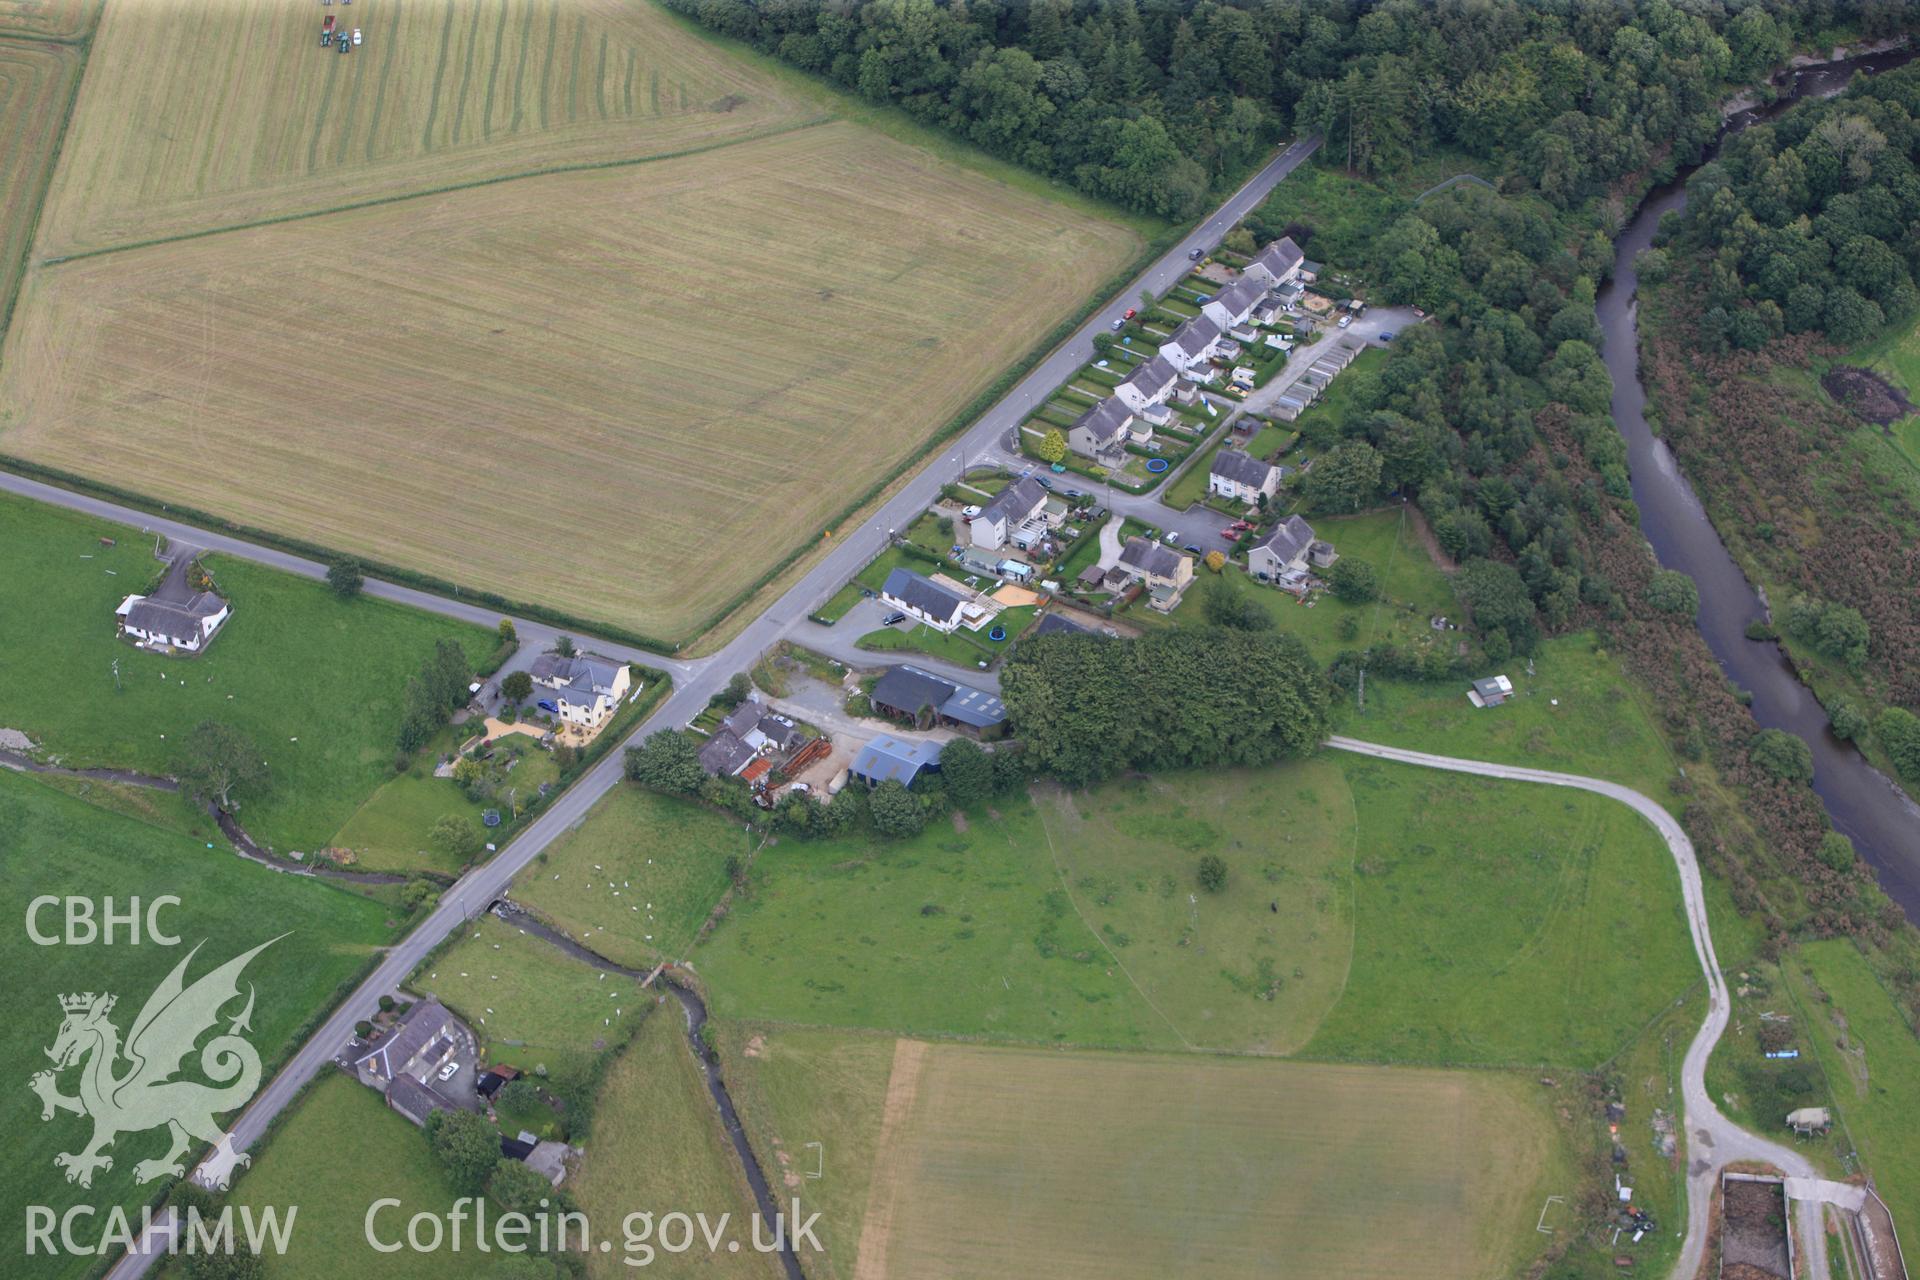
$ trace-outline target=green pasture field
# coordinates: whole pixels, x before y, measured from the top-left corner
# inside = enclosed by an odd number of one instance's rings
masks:
[[[689,800],[663,796],[625,784],[598,802],[581,824],[544,851],[521,874],[513,889],[513,899],[599,954],[633,969],[647,968],[660,961],[683,959],[698,931],[727,888],[726,859],[731,855],[746,863],[757,843],[733,820]]]
[[[81,1150],[92,1128],[85,1120],[62,1112],[46,1124],[25,1085],[30,1074],[49,1065],[42,1050],[53,1043],[63,1019],[58,997],[73,992],[112,992],[118,999],[111,1018],[124,1036],[157,984],[198,945],[184,979],[188,984],[247,949],[270,942],[241,976],[242,990],[255,993],[249,1041],[260,1051],[267,1075],[303,1029],[393,936],[382,906],[316,880],[278,873],[170,831],[94,806],[23,775],[0,769],[0,900],[12,922],[2,954],[11,978],[0,992],[0,1054],[17,1089],[10,1107],[16,1148],[0,1178],[0,1256],[21,1257],[25,1204],[43,1204],[62,1212],[73,1204],[137,1206],[163,1186],[134,1182],[135,1165],[167,1151],[165,1133],[124,1134],[111,1149],[112,1168],[95,1174],[90,1191],[67,1183],[52,1161],[56,1153]],[[180,898],[179,907],[163,908],[159,921],[180,945],[128,944],[123,934],[113,945],[36,946],[23,928],[29,901],[42,896],[112,899],[120,912],[135,898],[147,904],[166,894]],[[36,1275],[67,1277],[86,1273],[88,1259],[73,1257],[46,1264]],[[40,914],[42,931],[61,932],[58,908]],[[69,1069],[60,1081],[63,1092],[72,1094],[79,1074]],[[241,1011],[237,999],[222,1010],[227,1019]],[[194,1058],[182,1078],[198,1079]]]
[[[329,844],[354,851],[358,868],[400,871],[427,870],[457,876],[463,865],[431,842],[432,824],[444,815],[464,818],[479,827],[484,809],[497,808],[504,820],[502,827],[485,831],[487,839],[502,846],[514,831],[511,814],[516,803],[523,819],[528,802],[537,797],[540,784],[558,782],[561,769],[534,737],[516,734],[494,740],[497,748],[515,745],[523,751],[499,797],[484,804],[469,799],[452,779],[432,776],[438,750],[450,751],[469,735],[463,726],[446,735],[444,745],[424,748],[408,771],[391,777],[347,820]],[[516,792],[510,804],[507,790]]]
[[[1344,990],[1305,1052],[1314,1057],[1445,1064],[1540,1064],[1590,1068],[1618,1053],[1650,1017],[1694,983],[1698,973],[1671,856],[1652,826],[1623,805],[1583,792],[1449,774],[1354,756],[1341,759],[1360,825],[1355,858],[1355,948]]]
[[[1896,333],[1890,334],[1854,355],[1888,377],[1911,398],[1920,396],[1920,323],[1913,323]],[[1915,468],[1920,468],[1920,413],[1909,415],[1887,428],[1887,435],[1907,462]]]
[[[608,1071],[595,1112],[594,1128],[581,1169],[569,1186],[601,1238],[615,1241],[612,1253],[587,1255],[587,1274],[595,1280],[641,1275],[775,1278],[780,1273],[773,1257],[751,1251],[752,1198],[684,1034],[681,1009],[670,999],[662,999]],[[657,1218],[674,1211],[705,1214],[709,1224],[728,1214],[728,1236],[741,1242],[739,1252],[708,1252],[704,1245],[684,1254],[655,1251],[644,1267],[626,1265],[626,1260],[644,1261],[640,1252],[624,1250],[623,1218],[636,1211],[649,1211]]]
[[[230,1202],[255,1209],[299,1207],[290,1249],[268,1263],[271,1280],[333,1280],[353,1270],[401,1280],[449,1280],[474,1274],[471,1254],[405,1249],[387,1255],[373,1251],[366,1239],[366,1215],[374,1200],[392,1196],[402,1203],[382,1210],[375,1220],[375,1231],[382,1242],[404,1241],[407,1221],[415,1213],[447,1214],[457,1196],[423,1134],[386,1104],[381,1095],[342,1073],[325,1073],[282,1119],[270,1142],[234,1186]]]
[[[1122,781],[1068,797],[995,801],[994,812],[893,845],[862,838],[772,845],[755,860],[749,887],[698,957],[716,1017],[1083,1046],[1300,1049],[1306,1057],[1448,1065],[1549,1064],[1590,1067],[1613,1054],[1697,976],[1671,859],[1656,834],[1628,809],[1588,794],[1332,756],[1305,764]],[[1199,853],[1218,852],[1230,867],[1227,888],[1214,899],[1197,890]]]
[[[466,928],[453,946],[427,964],[411,981],[415,989],[435,996],[467,1022],[484,1041],[489,1060],[506,1062],[530,1071],[543,1064],[551,1069],[581,1066],[625,1037],[628,1025],[652,1003],[634,980],[598,971],[546,941],[525,933],[491,915],[483,915]]]
[[[1423,1276],[1517,1274],[1547,1243],[1533,1228],[1546,1195],[1570,1191],[1577,1176],[1566,1142],[1537,1084],[1517,1076],[1180,1055],[1075,1053],[910,1041],[752,1025],[728,1029],[727,1045],[741,1047],[741,1100],[756,1144],[811,1172],[814,1140],[824,1147],[823,1177],[798,1183],[804,1206],[822,1212],[828,1250],[808,1274],[964,1277],[1043,1274],[1069,1277],[1316,1275],[1397,1278],[1417,1256]]]
[[[7,573],[0,575],[0,727],[18,728],[65,763],[170,772],[176,742],[205,719],[227,722],[251,736],[272,774],[271,789],[242,803],[238,818],[257,841],[280,852],[318,850],[392,771],[404,687],[440,638],[458,638],[477,663],[494,650],[493,632],[370,598],[339,601],[324,585],[222,556],[205,561],[234,613],[200,657],[174,658],[137,650],[116,638],[114,610],[125,595],[144,591],[158,569],[151,539],[130,528],[11,496],[0,496],[0,542],[9,549]]]
[[[1913,1119],[1920,1094],[1920,1046],[1915,1031],[1859,951],[1846,939],[1806,943],[1782,961],[1796,1003],[1796,1013],[1807,1023],[1809,1040],[1845,1134],[1856,1148],[1892,1213],[1903,1242],[1920,1237],[1920,1132]]]

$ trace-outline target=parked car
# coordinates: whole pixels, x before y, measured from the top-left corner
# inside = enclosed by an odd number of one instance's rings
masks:
[[[1178,532],[1170,530],[1164,536],[1164,542],[1169,545],[1175,544],[1179,537]]]
[[[1194,544],[1187,544],[1184,548],[1186,552],[1197,556],[1202,554],[1202,548]]]
[[[982,508],[977,505],[968,505],[962,508],[962,516],[970,520],[980,515]]]
[[[1338,322],[1338,327],[1344,329],[1350,326],[1352,319],[1352,315],[1343,315]]]
[[[1053,487],[1053,482],[1049,477],[1045,476],[1037,477],[1037,482],[1042,488],[1050,491]]]
[[[1382,344],[1390,343],[1395,339],[1395,331],[1383,331],[1378,335],[1378,339]]]
[[[457,1073],[459,1069],[459,1061],[450,1061],[442,1068],[437,1077],[439,1081],[444,1082],[451,1080]]]
[[[1128,308],[1124,314],[1124,319],[1130,320],[1136,317],[1138,313],[1136,308]]]
[[[883,622],[883,626],[893,626],[905,621],[907,617],[905,613],[898,611],[893,611],[884,617]]]
[[[872,589],[863,586],[860,590],[861,596],[865,598],[875,598],[877,593]]]
[[[1199,261],[1204,255],[1204,250],[1196,248],[1189,252],[1189,260]]]
[[[352,43],[356,46],[362,44],[362,36],[361,29],[356,27],[352,31]]]
[[[1125,323],[1124,319],[1116,319],[1111,322],[1110,328],[1116,332],[1122,329]]]
[[[1070,488],[1065,491],[1067,498],[1077,499],[1083,496],[1081,491],[1076,488]]]

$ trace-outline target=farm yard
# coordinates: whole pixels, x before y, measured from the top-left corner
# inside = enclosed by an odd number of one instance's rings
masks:
[[[0,369],[0,451],[285,534],[672,641],[688,638],[785,555],[815,541],[852,494],[902,461],[1139,246],[1133,231],[990,181],[973,171],[851,124],[837,123],[636,168],[555,175],[39,267],[26,285]],[[528,518],[564,529],[561,553],[523,527]]]
[[[8,123],[0,135],[0,333],[4,333],[39,209],[53,166],[67,110],[82,67],[82,55],[75,47],[38,40],[5,39],[19,7],[0,3],[0,119]]]
[[[1153,1054],[1105,1055],[913,1041],[756,1025],[727,1037],[741,1051],[739,1097],[758,1148],[792,1154],[794,1167],[813,1169],[810,1140],[824,1145],[823,1177],[799,1184],[804,1207],[822,1211],[826,1251],[808,1271],[826,1276],[1154,1276],[1170,1274],[1400,1276],[1415,1256],[1425,1276],[1517,1274],[1540,1245],[1533,1227],[1545,1195],[1572,1182],[1571,1160],[1537,1085],[1510,1075]]]
[[[219,0],[207,5],[109,4],[93,43],[91,73],[75,111],[62,168],[48,199],[39,257],[57,258],[567,167],[629,163],[729,142],[821,117],[819,107],[780,79],[689,33],[652,4],[599,0],[520,0],[490,5],[464,0],[432,5],[373,0],[334,11],[367,31],[367,42],[349,59],[318,46],[320,7],[258,0]]]
[[[80,1150],[91,1127],[83,1118],[65,1114],[44,1125],[25,1083],[61,1025],[60,994],[101,990],[118,995],[115,1024],[128,1029],[147,997],[194,945],[205,944],[186,975],[189,982],[245,950],[277,937],[247,968],[243,982],[258,991],[250,1038],[270,1074],[301,1026],[394,935],[381,905],[313,879],[285,875],[236,858],[230,851],[100,808],[22,775],[0,768],[0,831],[6,832],[0,864],[0,896],[18,911],[0,943],[0,959],[10,975],[32,974],[31,981],[9,980],[0,991],[0,1055],[18,1072],[17,1094],[10,1105],[17,1150],[0,1175],[0,1254],[24,1257],[24,1205],[121,1205],[131,1209],[149,1198],[156,1185],[135,1183],[135,1165],[165,1153],[165,1133],[124,1133],[112,1150],[113,1168],[96,1174],[90,1192],[69,1185],[52,1161],[56,1153]],[[146,902],[168,893],[180,900],[159,919],[182,943],[174,949],[124,945],[124,932],[113,945],[36,947],[23,929],[24,904],[41,895],[111,898],[121,911],[130,897]],[[87,1275],[93,1259],[71,1254],[56,1262],[36,1261],[36,1277]],[[48,910],[40,923],[58,933],[58,911]],[[61,1079],[62,1092],[74,1092],[74,1072]]]

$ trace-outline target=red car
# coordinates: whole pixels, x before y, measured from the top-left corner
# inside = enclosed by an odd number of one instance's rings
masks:
[[[1123,319],[1131,320],[1137,316],[1137,309],[1129,308],[1124,314]]]

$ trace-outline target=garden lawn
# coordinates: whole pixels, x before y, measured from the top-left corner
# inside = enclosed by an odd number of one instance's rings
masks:
[[[428,870],[457,875],[462,864],[434,845],[428,836],[435,821],[446,816],[466,817],[478,824],[479,808],[471,803],[450,778],[438,778],[420,766],[391,778],[352,816],[329,843],[355,852],[358,867],[377,870]]]
[[[116,638],[114,610],[126,594],[143,592],[159,568],[150,538],[131,528],[15,497],[0,495],[0,543],[9,549],[7,572],[0,576],[0,726],[22,730],[68,764],[112,766],[169,773],[176,743],[204,719],[227,722],[252,737],[272,773],[271,789],[243,800],[239,817],[254,839],[279,851],[317,851],[384,780],[391,777],[405,685],[441,638],[458,638],[476,664],[493,652],[494,632],[367,597],[341,602],[322,584],[225,557],[208,557],[207,564],[234,613],[202,656],[176,659],[134,649]]]
[[[1640,816],[1623,805],[1583,792],[1483,779],[1347,756],[1341,760],[1359,820],[1355,867],[1355,949],[1346,989],[1306,1051],[1315,1056],[1416,1063],[1553,1065],[1589,1069],[1617,1054],[1655,1013],[1685,992],[1698,978],[1674,866],[1665,844]]]
[[[1920,1041],[1896,1004],[1851,941],[1837,939],[1806,944],[1784,961],[1800,1017],[1811,1020],[1808,1034],[1843,1125],[1888,1204],[1903,1240],[1920,1239],[1920,1129],[1913,1120],[1920,1103]],[[1831,998],[1830,1006],[1819,999],[1819,992]]]
[[[84,802],[23,775],[0,769],[0,903],[12,923],[1,935],[0,956],[10,977],[0,992],[0,1064],[18,1084],[8,1107],[16,1149],[0,1176],[0,1257],[22,1257],[24,1205],[43,1204],[62,1212],[74,1204],[134,1206],[147,1200],[158,1184],[135,1185],[134,1165],[167,1151],[165,1132],[125,1133],[112,1149],[113,1168],[96,1174],[90,1191],[68,1184],[53,1163],[55,1153],[79,1151],[91,1130],[85,1120],[64,1113],[44,1124],[25,1084],[30,1074],[49,1065],[42,1051],[53,1043],[61,1022],[60,995],[76,992],[111,992],[119,998],[112,1019],[125,1035],[154,988],[196,947],[201,948],[184,977],[189,984],[243,951],[271,942],[247,967],[240,984],[255,995],[249,1040],[260,1053],[268,1077],[306,1024],[326,1010],[393,934],[380,905],[314,879],[278,873],[176,833]],[[128,944],[123,934],[110,945],[36,947],[23,928],[28,902],[41,896],[113,899],[117,908],[174,894],[181,905],[161,910],[160,925],[180,939],[180,945]],[[35,1276],[66,1277],[88,1272],[87,1258],[36,1263]],[[42,927],[59,933],[58,913],[42,913]],[[73,1093],[78,1073],[69,1069],[61,1080],[64,1092]],[[194,1057],[182,1078],[201,1079]],[[242,1009],[237,999],[222,1011],[229,1018]]]
[[[602,799],[579,825],[535,859],[513,885],[513,898],[599,954],[631,968],[644,969],[660,961],[683,959],[698,931],[727,888],[726,860],[734,856],[744,863],[752,854],[754,842],[735,821],[689,800],[663,796],[625,784]]]
[[[642,1275],[775,1278],[780,1274],[772,1257],[751,1251],[753,1201],[683,1031],[681,1010],[665,999],[647,1017],[631,1044],[612,1065],[604,1081],[584,1162],[569,1187],[601,1236],[616,1241],[612,1254],[588,1253],[587,1274],[597,1280]],[[653,1212],[656,1219],[670,1211],[704,1215],[710,1225],[727,1216],[729,1237],[740,1242],[739,1252],[709,1252],[703,1242],[684,1254],[656,1251],[642,1271],[625,1264],[616,1232],[626,1215],[642,1210]],[[629,1252],[626,1259],[638,1263],[644,1255]],[[775,1173],[775,1197],[783,1191]]]
[[[892,569],[904,567],[923,574],[930,573],[934,567],[924,560],[910,555],[897,546],[890,545],[855,576],[855,582],[878,593]]]
[[[375,1232],[383,1242],[404,1240],[407,1220],[415,1213],[447,1214],[457,1196],[423,1134],[385,1104],[381,1095],[342,1073],[327,1071],[283,1119],[253,1166],[236,1181],[231,1202],[256,1209],[299,1207],[290,1249],[268,1263],[272,1280],[332,1280],[354,1271],[402,1280],[449,1280],[474,1274],[471,1256],[450,1251],[377,1253],[367,1243],[365,1219],[373,1200],[390,1197],[402,1203],[385,1209],[375,1219]]]
[[[1225,435],[1221,439],[1200,453],[1193,462],[1161,496],[1161,500],[1176,512],[1184,511],[1193,504],[1204,501],[1208,492],[1210,470],[1213,460],[1225,443]]]
[[[863,649],[922,653],[962,666],[984,666],[1002,656],[1032,622],[1038,611],[1036,606],[1018,606],[1003,609],[992,622],[977,631],[957,630],[946,634],[922,623],[904,631],[896,627],[884,627],[862,636],[857,645]],[[995,626],[1003,628],[1006,636],[1000,641],[991,640],[988,635]]]
[[[466,1021],[486,1043],[489,1058],[532,1070],[543,1065],[555,1070],[586,1065],[599,1052],[623,1039],[631,1022],[650,1001],[634,980],[601,972],[547,941],[523,932],[491,915],[483,915],[464,931],[454,946],[429,962],[413,979],[414,988],[435,996]]]

